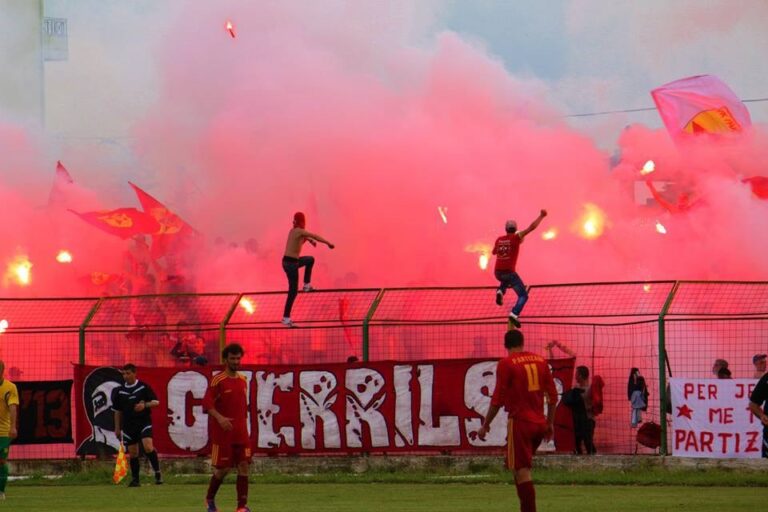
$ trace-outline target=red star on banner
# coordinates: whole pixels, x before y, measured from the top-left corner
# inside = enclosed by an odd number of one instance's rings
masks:
[[[691,420],[692,420],[692,416],[693,410],[688,407],[685,403],[682,407],[677,407],[678,411],[677,417],[685,416],[686,417]]]

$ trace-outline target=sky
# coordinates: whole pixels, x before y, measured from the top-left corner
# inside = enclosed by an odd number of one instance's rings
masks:
[[[492,269],[479,265],[508,218],[525,227],[545,208],[549,215],[523,245],[518,268],[527,284],[616,280],[683,279],[766,279],[765,232],[768,204],[754,197],[741,178],[768,174],[767,131],[768,103],[748,103],[754,127],[745,137],[675,146],[655,111],[569,118],[573,114],[652,107],[651,88],[697,73],[718,75],[742,99],[766,98],[766,60],[755,56],[768,47],[768,36],[759,24],[768,14],[765,2],[688,1],[668,2],[533,1],[247,2],[47,0],[46,16],[68,18],[69,60],[45,63],[45,130],[39,128],[39,117],[20,114],[8,97],[0,105],[0,199],[16,214],[0,223],[0,258],[10,262],[24,256],[33,263],[33,284],[23,287],[7,276],[2,282],[5,296],[87,293],[70,283],[94,271],[121,274],[129,243],[95,229],[68,212],[140,206],[127,181],[138,184],[184,219],[201,235],[184,259],[197,291],[281,290],[286,284],[279,262],[294,211],[306,211],[309,229],[334,242],[336,249],[306,248],[317,258],[316,287],[493,285]],[[696,209],[675,216],[650,202],[639,171],[646,159],[656,160],[658,186],[673,180],[667,198],[687,190],[697,201]],[[55,205],[49,199],[57,159],[65,164],[75,183],[65,184]],[[600,232],[586,237],[582,227],[589,212],[599,217]],[[66,270],[51,256],[66,247],[74,255]],[[6,9],[2,26],[23,32]],[[6,70],[19,55],[6,51],[0,59]],[[228,19],[234,23],[235,39],[224,28]],[[554,239],[544,240],[540,234],[555,229]]]

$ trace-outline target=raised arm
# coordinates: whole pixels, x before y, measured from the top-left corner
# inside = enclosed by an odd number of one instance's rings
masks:
[[[546,345],[547,355],[548,359],[555,359],[553,349],[555,346],[570,357],[575,358],[577,354],[566,345],[556,340],[552,340],[551,342]]]
[[[309,240],[311,244],[313,240],[326,244],[330,249],[334,249],[335,246],[327,240],[319,235],[309,232],[305,230],[301,230],[301,236],[308,240]]]
[[[518,236],[522,239],[538,227],[541,222],[547,215],[547,210],[542,209],[538,217],[530,224],[528,228],[518,233]]]

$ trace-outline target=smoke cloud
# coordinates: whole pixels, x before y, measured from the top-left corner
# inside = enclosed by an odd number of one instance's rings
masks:
[[[294,211],[306,212],[308,229],[334,242],[336,249],[305,247],[316,259],[316,288],[427,285],[493,285],[492,264],[483,270],[477,262],[511,218],[523,229],[545,208],[550,214],[522,246],[518,269],[526,284],[620,280],[677,279],[765,279],[767,270],[765,233],[768,203],[755,198],[741,178],[768,174],[767,134],[760,124],[739,139],[706,140],[686,148],[675,147],[665,131],[634,124],[615,134],[620,158],[598,147],[595,141],[567,124],[556,91],[543,80],[511,73],[503,61],[475,38],[439,28],[440,2],[336,2],[311,3],[177,2],[144,12],[123,7],[124,33],[152,32],[111,69],[106,87],[95,98],[107,112],[113,100],[119,124],[130,118],[128,136],[114,141],[62,139],[33,132],[24,124],[9,120],[1,125],[0,198],[10,214],[0,223],[0,257],[7,261],[23,253],[34,263],[32,286],[5,283],[3,295],[75,295],[94,292],[81,278],[93,272],[121,274],[130,243],[97,230],[67,212],[139,206],[126,181],[131,180],[168,206],[201,234],[200,240],[186,249],[184,272],[197,291],[253,291],[286,287],[280,260]],[[672,202],[681,190],[697,201],[690,211],[672,216],[650,200],[638,171],[649,158],[657,163],[653,178]],[[56,160],[63,160],[74,180],[57,204],[48,204]],[[598,206],[606,222],[601,236],[589,239],[582,230],[587,204]],[[73,96],[82,96],[88,80],[76,73],[63,80]],[[54,259],[61,247],[72,251],[75,261],[66,269]],[[87,42],[97,55],[108,52],[99,38]],[[108,120],[83,119],[92,134]],[[118,96],[122,77],[134,94],[125,99]],[[59,120],[73,112],[58,104],[51,107]],[[582,30],[580,18],[571,12],[569,30]],[[224,29],[228,19],[234,24],[235,39]],[[540,235],[554,227],[556,238],[546,240]],[[136,87],[148,88],[136,102]]]

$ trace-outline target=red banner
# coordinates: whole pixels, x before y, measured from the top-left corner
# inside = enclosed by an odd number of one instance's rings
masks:
[[[240,371],[249,383],[249,427],[254,453],[293,453],[306,454],[329,453],[468,450],[473,451],[496,450],[506,443],[506,415],[498,414],[484,442],[475,436],[489,405],[495,381],[496,360],[442,360],[406,363],[386,362],[292,366],[244,366]],[[221,368],[139,368],[138,378],[153,388],[161,403],[160,407],[152,409],[154,444],[162,454],[175,455],[205,454],[208,449],[208,416],[202,411],[202,399],[210,380]],[[118,446],[111,407],[111,390],[121,382],[119,373],[115,368],[79,366],[75,369],[77,405],[77,454],[116,453]]]

